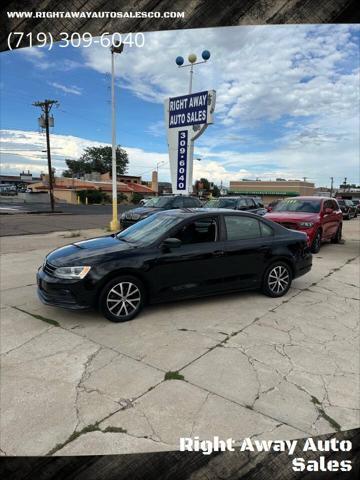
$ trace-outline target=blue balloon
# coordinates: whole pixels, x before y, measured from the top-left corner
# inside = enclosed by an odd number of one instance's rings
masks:
[[[208,50],[204,50],[202,53],[202,57],[206,62],[210,57],[210,52]]]
[[[179,55],[176,59],[176,64],[179,66],[183,65],[184,61],[184,58],[180,56]]]

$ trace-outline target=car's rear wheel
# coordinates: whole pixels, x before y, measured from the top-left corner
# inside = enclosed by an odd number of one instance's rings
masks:
[[[313,253],[317,253],[320,251],[321,245],[321,232],[319,229],[316,233],[316,234],[311,245],[311,252]]]
[[[331,242],[336,244],[341,242],[342,236],[342,224],[339,224],[338,228],[334,237],[332,238]]]
[[[291,286],[292,278],[292,272],[290,267],[284,262],[276,262],[269,267],[265,272],[263,280],[263,284],[262,289],[265,294],[271,297],[280,297],[286,294]]]
[[[99,305],[100,310],[107,319],[113,322],[124,322],[132,319],[138,315],[144,305],[145,290],[142,282],[135,277],[125,275],[123,276],[119,276],[107,283],[100,294]]]

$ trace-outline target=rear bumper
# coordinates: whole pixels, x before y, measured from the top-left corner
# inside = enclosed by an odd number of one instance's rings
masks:
[[[312,254],[309,252],[305,254],[303,258],[297,261],[294,268],[294,278],[297,278],[303,275],[304,275],[310,271],[312,267]]]

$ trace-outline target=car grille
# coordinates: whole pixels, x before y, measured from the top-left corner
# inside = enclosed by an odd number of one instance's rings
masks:
[[[276,222],[278,223],[284,227],[288,229],[296,230],[298,229],[298,225],[296,223],[286,222]]]
[[[52,265],[48,262],[47,261],[43,267],[43,271],[48,275],[53,276],[56,269],[56,267]]]

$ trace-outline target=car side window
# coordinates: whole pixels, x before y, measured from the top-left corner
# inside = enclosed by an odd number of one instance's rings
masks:
[[[260,225],[258,220],[250,217],[243,217],[232,215],[234,216],[224,216],[225,226],[226,224],[227,238],[229,240],[241,240],[261,237]]]
[[[254,200],[250,198],[246,199],[247,206],[250,208],[254,208],[255,204]]]
[[[189,197],[185,197],[183,200],[184,207],[187,208],[193,208],[198,206],[197,200],[194,198]]]
[[[208,242],[215,242],[218,237],[218,230],[216,218],[212,217],[202,217],[180,228],[172,237],[178,238],[184,245],[190,244],[194,244]]]
[[[272,228],[268,225],[265,223],[261,221],[259,221],[260,225],[260,228],[261,234],[264,238],[265,237],[273,236],[274,233]]]
[[[243,199],[239,199],[238,202],[238,207],[239,209],[243,209],[246,208],[247,204],[246,199],[242,198]]]
[[[183,208],[184,205],[183,200],[181,197],[174,199],[172,208]]]

